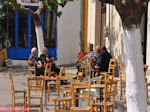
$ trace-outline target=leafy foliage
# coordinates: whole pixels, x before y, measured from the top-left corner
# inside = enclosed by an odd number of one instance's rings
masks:
[[[66,3],[66,1],[64,0],[40,0],[38,1],[43,1],[44,4],[47,9],[51,12],[57,13],[56,14],[59,18],[62,14],[62,11],[59,11],[58,8],[59,6],[64,7]],[[12,6],[14,10],[15,9],[17,8],[17,7],[15,3],[14,4],[14,0],[5,0],[5,4],[6,3]],[[19,8],[24,9],[26,8],[22,5],[20,4],[19,4]]]

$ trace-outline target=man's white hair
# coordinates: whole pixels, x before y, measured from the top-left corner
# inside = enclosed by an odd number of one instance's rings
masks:
[[[31,54],[32,53],[38,49],[35,47],[34,46],[31,50]]]
[[[47,50],[47,47],[44,47],[42,51]]]
[[[97,44],[96,49],[100,49],[100,46],[98,45]]]

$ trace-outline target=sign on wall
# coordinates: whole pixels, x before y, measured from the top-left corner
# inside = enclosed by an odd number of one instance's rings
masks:
[[[38,1],[40,0],[17,0],[17,2],[23,5],[38,5]]]

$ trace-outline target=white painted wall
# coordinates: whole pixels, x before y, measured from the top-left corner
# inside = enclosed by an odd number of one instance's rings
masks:
[[[88,0],[88,27],[87,42],[88,44],[91,43],[95,44],[95,26],[96,22],[95,24],[96,12],[96,0]]]
[[[87,42],[87,46],[89,43],[93,43],[94,45],[94,49],[96,45],[100,45],[100,33],[101,29],[100,31],[101,21],[101,2],[98,0],[88,0],[88,27]]]
[[[108,51],[110,51],[112,56],[116,58],[117,58],[117,62],[120,63],[124,63],[124,54],[123,39],[123,32],[122,23],[119,15],[114,6],[110,5],[110,7],[107,3],[106,10],[106,32],[105,36],[106,34],[105,40],[106,38],[105,42],[106,48],[107,46]],[[110,14],[109,12],[110,10]],[[110,34],[110,38],[109,36]]]
[[[58,28],[57,32],[58,36],[57,41],[57,64],[60,65],[65,64],[69,64],[74,63],[77,58],[77,55],[80,50],[80,0],[75,0],[72,2],[67,3],[65,7],[63,8],[59,8],[59,10],[62,10],[62,15],[59,19],[58,17]]]
[[[149,67],[150,68],[150,3],[149,1],[148,8],[148,17],[147,21],[148,19],[147,26],[147,52],[146,55],[147,53],[146,59],[146,63]],[[149,76],[150,74],[150,70],[149,68],[148,71]]]

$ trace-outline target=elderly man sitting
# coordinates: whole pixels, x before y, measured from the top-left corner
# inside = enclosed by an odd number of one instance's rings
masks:
[[[93,44],[91,43],[89,43],[88,50],[89,48],[89,52],[82,58],[86,57],[90,58],[91,61],[95,59],[96,55],[96,53],[93,48]],[[77,75],[79,71],[80,73],[81,68],[80,70],[81,65],[80,67],[80,61],[77,61],[77,71],[78,69]]]
[[[38,48],[34,47],[31,49],[31,53],[28,60],[30,60],[35,64],[36,68],[36,76],[44,75],[44,69],[40,64],[38,61],[41,59],[39,57],[38,59],[37,53],[38,55],[37,50],[37,49]]]
[[[52,66],[51,71],[53,71],[58,75],[59,75],[60,69],[57,67],[56,66],[54,62],[53,64],[53,60],[50,59],[54,58],[49,55],[46,47],[44,47],[44,50],[43,48],[42,53],[40,57],[42,59],[47,63],[52,62]]]

